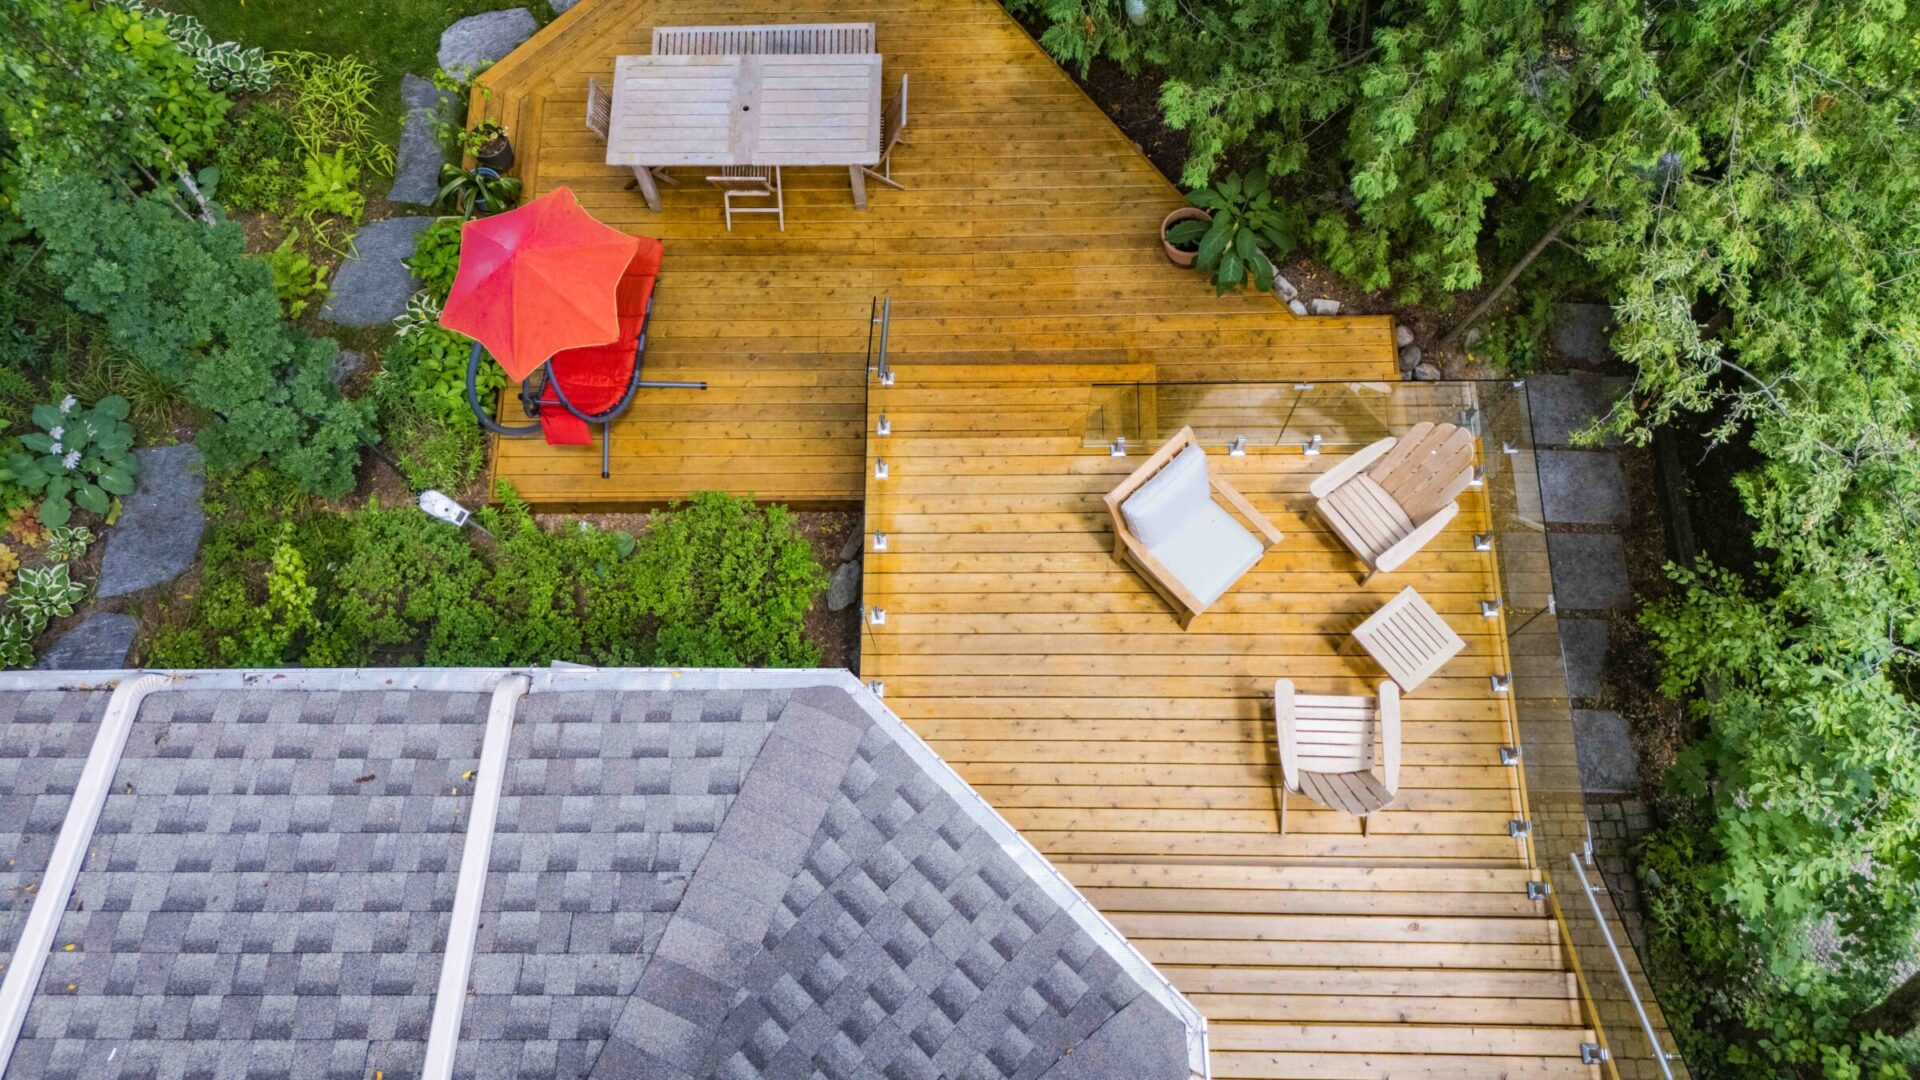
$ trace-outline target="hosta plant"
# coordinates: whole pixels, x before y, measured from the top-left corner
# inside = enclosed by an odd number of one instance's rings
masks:
[[[84,526],[61,526],[50,529],[46,552],[48,559],[58,563],[72,563],[83,559],[94,538],[92,531]],[[4,579],[5,557],[0,555],[0,579]]]
[[[53,618],[71,615],[76,606],[87,594],[86,585],[72,580],[68,563],[59,563],[46,567],[21,570],[10,595],[10,615],[23,620],[31,634],[37,634]]]
[[[1243,177],[1236,172],[1215,185],[1193,191],[1189,196],[1190,203],[1213,214],[1210,222],[1188,221],[1177,223],[1167,233],[1167,241],[1182,248],[1197,244],[1196,266],[1211,273],[1218,295],[1237,288],[1250,281],[1263,292],[1273,289],[1274,262],[1291,251],[1293,244],[1283,211],[1275,201],[1264,175]]]
[[[24,619],[16,615],[0,616],[0,669],[31,667],[35,659],[32,644],[35,633],[29,629]]]
[[[31,415],[39,431],[20,436],[25,451],[12,455],[7,466],[17,482],[40,498],[39,521],[49,527],[66,525],[74,505],[103,516],[109,512],[112,497],[131,493],[139,464],[132,454],[134,434],[126,419],[130,408],[126,398],[112,394],[83,412],[71,395],[58,404],[36,405]]]

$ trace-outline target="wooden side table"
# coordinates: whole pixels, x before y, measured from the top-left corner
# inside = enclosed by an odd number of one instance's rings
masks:
[[[1353,639],[1381,665],[1403,692],[1411,692],[1465,647],[1465,643],[1412,587],[1406,587],[1353,631]]]

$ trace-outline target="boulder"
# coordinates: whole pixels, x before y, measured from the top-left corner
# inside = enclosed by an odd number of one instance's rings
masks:
[[[463,78],[504,57],[536,32],[537,24],[531,11],[523,7],[477,14],[456,21],[441,35],[437,57],[439,66],[451,74]]]
[[[1412,371],[1421,364],[1423,352],[1420,347],[1409,344],[1399,348],[1398,355],[1400,368],[1403,372]]]
[[[402,133],[396,158],[395,179],[387,197],[391,202],[430,205],[438,193],[440,172],[445,160],[445,149],[436,132],[436,122],[453,104],[452,96],[440,90],[427,80],[411,74],[403,76],[401,91],[405,112]]]
[[[864,532],[862,523],[857,523],[848,537],[839,553],[839,559],[842,563],[858,560],[861,554],[864,540]]]
[[[1439,381],[1442,377],[1442,372],[1438,366],[1429,362],[1421,362],[1412,369],[1412,378],[1417,381]]]
[[[1316,298],[1309,303],[1309,309],[1314,316],[1327,316],[1338,315],[1342,309],[1339,301],[1325,298]]]
[[[549,0],[549,6],[555,15],[563,14],[576,6],[579,0]]]
[[[860,561],[850,561],[840,565],[831,578],[827,594],[827,606],[829,611],[841,611],[859,602],[861,593],[860,586],[862,572]]]
[[[432,217],[420,216],[387,219],[366,225],[353,239],[354,255],[342,261],[334,277],[332,294],[321,310],[322,319],[343,326],[366,327],[384,324],[404,313],[408,299],[421,287],[402,261],[411,256],[417,234],[433,221]]]
[[[201,455],[192,444],[136,450],[141,467],[135,491],[124,499],[122,512],[116,524],[107,530],[106,547],[95,595],[103,599],[135,592],[178,578],[196,559],[205,523],[201,503],[204,480]]]
[[[1400,323],[1395,329],[1395,340],[1397,346],[1404,348],[1413,344],[1414,340],[1414,335],[1410,328]]]
[[[97,611],[61,635],[59,639],[41,655],[35,667],[44,670],[114,670],[124,668],[138,629],[137,621],[130,615]]]

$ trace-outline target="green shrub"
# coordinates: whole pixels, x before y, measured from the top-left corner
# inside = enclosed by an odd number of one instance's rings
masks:
[[[382,433],[384,442],[410,487],[417,490],[437,490],[456,495],[466,491],[479,478],[484,466],[485,442],[479,425],[469,416],[443,421],[418,410],[400,410],[391,413],[382,409]]]
[[[359,221],[365,204],[364,196],[357,190],[360,171],[358,166],[347,161],[344,150],[336,149],[330,154],[308,155],[304,161],[304,175],[301,188],[296,197],[296,206],[310,226],[323,216],[336,216],[356,225]]]
[[[32,188],[21,203],[26,221],[46,242],[40,269],[79,310],[101,318],[115,347],[148,359],[160,376],[183,387],[187,398],[216,417],[197,440],[212,469],[234,469],[263,457],[311,491],[333,497],[351,489],[362,442],[370,435],[368,409],[343,399],[329,377],[339,349],[332,341],[313,337],[284,323],[268,266],[246,255],[244,234],[230,221],[207,225],[183,217],[163,199],[118,199],[105,187],[76,177],[54,176]]]
[[[329,291],[325,268],[315,263],[309,256],[294,247],[299,237],[298,229],[291,231],[267,258],[275,291],[289,318],[299,318],[313,303],[324,301]]]
[[[232,102],[207,86],[194,61],[168,34],[168,21],[160,16],[107,7],[96,12],[115,47],[133,59],[150,82],[146,100],[137,102],[138,114],[181,164],[205,160],[215,146]]]
[[[354,516],[348,528],[350,555],[338,574],[339,588],[327,614],[332,627],[328,638],[308,658],[339,664],[370,664],[381,650],[423,643],[426,662],[438,663],[467,651],[470,642],[489,636],[492,619],[478,592],[489,572],[465,534],[410,507],[383,509],[376,507]]]
[[[226,132],[215,151],[214,161],[220,170],[218,193],[221,202],[232,210],[257,210],[278,214],[299,195],[302,185],[299,166],[303,156],[289,117],[278,105],[268,100],[254,103]]]
[[[296,142],[304,159],[317,159],[340,151],[343,165],[351,167],[357,177],[363,170],[385,175],[393,172],[393,150],[375,129],[378,112],[373,102],[379,86],[377,72],[353,55],[332,56],[299,51],[274,54],[274,59],[287,95],[287,109]]]
[[[434,300],[443,304],[450,293],[457,274],[464,219],[452,215],[439,218],[417,234],[413,254],[405,262],[414,277]]]
[[[634,555],[647,613],[658,621],[656,650],[650,662],[704,666],[806,666],[819,663],[819,651],[804,635],[804,612],[826,584],[825,573],[786,507],[758,508],[751,500],[707,491],[685,506],[655,518]]]

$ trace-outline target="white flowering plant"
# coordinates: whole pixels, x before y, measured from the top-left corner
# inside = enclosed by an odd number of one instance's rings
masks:
[[[71,394],[58,403],[35,406],[31,419],[40,430],[19,437],[22,450],[9,456],[5,470],[13,481],[40,499],[39,518],[49,528],[67,525],[75,505],[102,516],[108,514],[113,497],[131,494],[139,465],[132,452],[134,432],[127,420],[129,405],[124,396],[106,396],[84,411]]]

